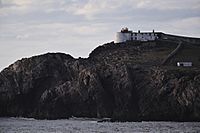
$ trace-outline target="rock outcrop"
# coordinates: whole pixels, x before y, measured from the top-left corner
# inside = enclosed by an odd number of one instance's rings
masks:
[[[165,67],[160,64],[174,48],[176,48],[177,44],[167,44],[161,41],[155,41],[153,42],[128,42],[119,44],[109,43],[98,47],[85,59],[82,58],[76,59],[69,55],[61,53],[50,53],[20,60],[1,71],[0,76],[0,117],[13,116],[32,117],[40,119],[51,119],[68,118],[73,116],[80,117],[99,117],[97,118],[110,117],[114,120],[121,121],[163,120],[161,121],[200,121],[200,71],[199,66],[188,68],[182,68],[174,66],[173,62],[169,62]]]

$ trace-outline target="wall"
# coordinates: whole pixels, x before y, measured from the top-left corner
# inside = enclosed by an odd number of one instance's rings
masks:
[[[115,43],[126,42],[124,41],[131,40],[131,33],[125,33],[117,32],[116,37]]]
[[[177,40],[181,41],[193,44],[193,45],[197,45],[200,46],[200,38],[196,38],[190,37],[179,36],[167,34],[162,33],[161,36],[161,38],[167,40],[165,39],[170,40],[179,41]]]
[[[117,32],[116,37],[115,43],[126,42],[128,40],[137,40],[142,41],[155,40],[157,37],[157,35],[153,33],[130,33],[132,32],[127,33]]]

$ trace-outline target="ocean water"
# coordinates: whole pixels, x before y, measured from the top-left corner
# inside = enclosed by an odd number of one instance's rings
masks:
[[[151,132],[154,133],[158,132],[169,133],[173,132],[178,133],[182,132],[182,133],[186,132],[187,133],[196,133],[200,132],[200,123],[196,122],[97,122],[96,120],[84,119],[72,119],[50,120],[39,120],[24,118],[0,118],[0,133],[135,133]]]

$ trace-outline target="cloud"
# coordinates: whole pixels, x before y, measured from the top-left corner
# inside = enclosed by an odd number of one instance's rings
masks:
[[[4,2],[15,4],[19,6],[26,6],[31,4],[33,2],[30,0],[4,0],[1,2],[5,3]]]
[[[1,1],[0,16],[9,16],[11,14],[23,14],[28,13],[29,9],[29,7],[28,9],[29,5],[31,5],[31,2],[28,0],[27,1],[23,0],[3,0]]]
[[[19,39],[27,39],[29,36],[29,34],[24,34],[22,35],[17,35],[16,38]]]
[[[2,68],[3,64],[7,64],[21,57],[52,51],[62,51],[68,53],[70,53],[76,57],[81,56],[87,57],[89,52],[98,45],[113,40],[116,32],[120,30],[121,28],[126,26],[133,30],[151,31],[153,29],[170,33],[181,35],[195,36],[200,37],[199,25],[200,21],[200,0],[166,0],[168,1],[160,0],[58,0],[60,1],[52,0],[0,0],[0,55],[0,68]],[[13,56],[11,57],[7,51],[12,50]]]
[[[70,11],[77,15],[84,15],[86,18],[91,19],[97,15],[102,14],[106,15],[108,12],[108,14],[114,12],[119,12],[119,13],[125,9],[130,11],[131,8],[134,12],[134,10],[138,10],[143,9],[140,11],[145,10],[154,10],[161,11],[166,10],[164,11],[175,10],[198,10],[199,12],[200,8],[200,1],[198,0],[189,1],[187,0],[181,0],[176,1],[172,0],[165,1],[161,0],[125,0],[121,1],[111,0],[87,0],[86,2],[78,3],[79,4],[75,3],[71,4],[69,10],[65,10],[68,11]]]
[[[152,12],[151,16],[155,14],[155,16],[166,14],[168,15],[168,11],[172,15],[177,12],[181,15],[181,11],[185,12],[187,11],[192,13],[194,12],[199,13],[200,9],[200,0],[194,0],[190,1],[186,0],[179,1],[170,0],[166,1],[160,0],[126,0],[122,1],[116,0],[61,0],[57,1],[53,0],[42,0],[44,1],[36,0],[2,0],[2,4],[4,8],[1,8],[1,14],[6,15],[12,15],[12,14],[21,16],[28,15],[32,15],[34,17],[43,13],[45,17],[49,15],[54,15],[56,18],[59,13],[63,15],[66,14],[68,15],[65,17],[74,18],[78,18],[82,16],[87,21],[91,21],[98,20],[110,17],[111,18],[116,19],[128,16],[130,17],[135,16],[139,16],[140,19],[142,16],[147,17],[149,16],[148,12]]]
[[[171,10],[188,9],[198,9],[199,11],[200,7],[200,1],[198,0],[194,0],[190,1],[186,0],[166,0],[168,1],[158,0],[131,0],[132,1],[138,3],[136,4],[138,8],[146,9],[150,9],[167,10]]]
[[[154,24],[162,25],[163,22],[167,25],[172,22],[176,22],[184,20],[190,20],[190,18],[198,18],[199,16],[200,4],[199,0],[188,1],[188,0],[177,1],[171,0],[166,1],[160,0],[126,0],[122,1],[118,0],[61,0],[57,1],[53,0],[12,0],[2,0],[1,2],[0,23],[2,28],[7,24],[25,24],[25,27],[17,26],[15,30],[21,35],[27,34],[20,32],[24,29],[30,29],[25,32],[31,32],[30,27],[39,26],[43,25],[43,29],[39,28],[36,35],[40,36],[43,32],[49,28],[44,29],[47,24],[51,25],[50,29],[52,29],[51,27],[55,27],[54,30],[61,34],[62,28],[66,30],[70,29],[71,33],[75,34],[80,33],[80,35],[92,35],[85,31],[90,30],[92,34],[98,34],[106,29],[110,29],[114,30],[119,27],[123,26],[127,26],[143,27],[149,27],[145,25]],[[101,24],[104,26],[110,26],[108,27],[102,27]],[[29,38],[33,35],[29,34]]]
[[[83,15],[87,17],[89,19],[90,19],[96,15],[103,13],[105,14],[106,13],[113,12],[111,11],[116,10],[121,6],[122,2],[121,1],[107,0],[103,0],[99,1],[95,0],[89,0],[89,1],[85,3],[80,7],[81,6],[75,6],[79,8],[74,8],[75,14],[78,15]]]
[[[180,34],[187,36],[194,36],[199,37],[200,35],[199,31],[196,29],[200,29],[200,17],[189,17],[191,18],[180,19],[182,20],[177,20],[172,23],[172,26],[176,31],[173,32],[178,32]]]

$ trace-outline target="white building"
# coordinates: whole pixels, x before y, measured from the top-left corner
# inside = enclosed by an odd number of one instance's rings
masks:
[[[128,28],[121,28],[123,29],[119,32],[117,32],[116,37],[115,43],[117,43],[129,41],[133,40],[142,41],[152,41],[157,39],[158,37],[156,33],[155,33],[153,29],[153,32],[139,32],[141,31],[135,32],[129,31]]]
[[[192,62],[177,62],[177,66],[178,66],[191,67],[192,66]]]

